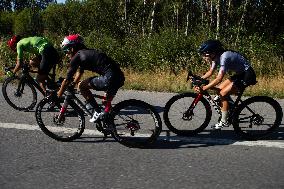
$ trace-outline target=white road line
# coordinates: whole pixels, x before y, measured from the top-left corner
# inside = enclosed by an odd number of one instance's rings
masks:
[[[284,142],[272,141],[258,140],[260,141],[241,141],[226,139],[206,138],[191,137],[187,137],[169,136],[162,135],[158,138],[161,140],[173,141],[184,141],[189,143],[200,144],[208,144],[225,145],[229,145],[250,146],[269,147],[276,148],[284,148]],[[24,124],[6,123],[0,123],[0,128],[14,129],[33,130],[40,130],[39,126],[35,125]],[[102,136],[104,135],[100,132],[96,130],[85,129],[84,134],[89,135],[97,135]]]

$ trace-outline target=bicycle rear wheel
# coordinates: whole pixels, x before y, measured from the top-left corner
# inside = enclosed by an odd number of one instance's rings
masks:
[[[4,98],[10,106],[17,110],[23,111],[30,110],[34,108],[37,102],[37,94],[35,89],[34,86],[29,83],[23,82],[20,80],[22,79],[16,76],[14,77],[10,77],[5,80],[2,87],[2,91]]]
[[[52,100],[48,98],[44,98],[44,99],[40,101],[36,108],[36,120],[39,126],[44,133],[50,137],[56,140],[65,142],[73,140],[79,138],[82,134],[84,130],[85,126],[85,119],[83,114],[78,108],[74,106],[69,104],[67,109],[63,115],[60,119],[59,117],[61,106],[59,102],[55,104]]]
[[[131,147],[145,147],[150,145],[154,143],[157,139],[161,132],[162,128],[161,118],[157,112],[154,107],[147,103],[139,100],[132,99],[126,100],[119,103],[114,106],[111,113],[111,119],[112,123],[115,128],[113,134],[112,134],[115,139],[122,144]]]
[[[205,129],[208,125],[211,119],[212,114],[211,107],[209,103],[206,99],[202,97],[197,104],[192,110],[190,107],[198,95],[194,93],[183,93],[174,96],[166,103],[163,116],[165,123],[169,130],[178,135],[185,136],[192,136],[197,134]]]
[[[235,110],[233,120],[233,126],[235,131],[242,137],[249,140],[255,140],[263,138],[267,136],[274,131],[280,126],[283,115],[282,109],[279,103],[275,100],[269,97],[263,96],[257,96],[248,99],[242,102],[239,107]]]

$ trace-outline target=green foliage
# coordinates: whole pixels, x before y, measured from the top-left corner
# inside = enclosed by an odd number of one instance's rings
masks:
[[[231,11],[229,13],[226,1],[222,1],[221,12],[221,23],[220,33],[216,33],[216,9],[217,1],[212,1],[212,8],[199,1],[156,1],[155,7],[153,1],[144,2],[139,0],[124,1],[104,0],[69,0],[64,4],[49,4],[46,9],[42,10],[42,6],[37,10],[30,2],[27,7],[32,8],[20,8],[27,0],[22,0],[18,6],[21,11],[0,12],[0,34],[6,37],[10,33],[20,34],[24,36],[33,35],[44,35],[52,42],[56,48],[60,50],[60,44],[64,36],[73,33],[79,33],[84,37],[88,47],[100,49],[108,54],[123,67],[140,71],[155,70],[168,70],[176,74],[189,67],[195,72],[204,72],[209,66],[203,63],[196,50],[203,41],[218,36],[227,48],[239,51],[249,58],[258,75],[277,75],[283,73],[283,27],[280,23],[282,5],[274,2],[250,2],[245,10],[243,1],[232,1]],[[10,56],[5,49],[1,44],[1,53]],[[244,16],[245,23],[239,25],[241,16]],[[54,1],[44,0],[43,5]],[[183,32],[189,28],[187,35]],[[187,18],[189,18],[188,27],[186,24]],[[37,0],[32,3],[41,3]]]
[[[0,43],[0,63],[1,67],[7,66],[11,66],[15,64],[15,53],[12,52],[8,47],[6,43],[6,41],[9,39],[8,38],[4,38],[1,38]],[[2,41],[4,42],[1,42]]]
[[[12,12],[2,11],[4,12],[0,12],[0,34],[5,35],[9,34],[12,31],[14,19],[14,13]]]
[[[19,35],[26,36],[37,35],[41,35],[43,31],[43,28],[41,19],[40,14],[38,11],[39,10],[33,10],[30,8],[26,8],[21,11],[15,16],[14,25],[14,33]]]

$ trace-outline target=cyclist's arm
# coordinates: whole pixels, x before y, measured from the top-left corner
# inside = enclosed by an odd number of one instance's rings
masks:
[[[202,87],[202,90],[206,90],[211,89],[220,83],[221,83],[222,80],[225,74],[226,73],[222,70],[220,70],[216,78],[213,80],[207,85]]]
[[[60,97],[61,97],[68,86],[68,85],[72,82],[66,79],[64,79],[58,92],[57,91],[57,96]]]
[[[21,64],[22,61],[17,58],[17,62],[15,67],[13,71],[14,74],[18,71],[20,70],[22,63]]]
[[[214,69],[210,68],[210,70],[205,73],[201,78],[206,79],[212,76],[214,71]]]
[[[23,63],[23,51],[22,46],[21,44],[17,44],[17,60],[16,65],[13,71],[14,75],[17,71],[19,71]]]
[[[83,74],[83,72],[79,71],[77,71],[75,77],[74,82],[76,86],[79,82]]]

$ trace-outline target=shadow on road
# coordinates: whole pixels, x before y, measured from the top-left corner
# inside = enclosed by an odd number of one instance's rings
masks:
[[[220,130],[222,131],[207,130],[195,136],[191,137],[185,137],[177,136],[173,133],[168,130],[163,130],[161,135],[155,143],[149,146],[137,147],[133,147],[131,148],[154,149],[172,149],[193,148],[197,148],[214,146],[231,145],[235,143],[242,142],[250,142],[246,140],[242,140],[233,130]],[[109,136],[106,140],[101,136],[84,136],[72,142],[87,143],[110,143],[117,142],[113,138]],[[276,132],[271,134],[264,139],[263,140],[271,142],[274,141],[284,140],[284,129],[283,124]]]

